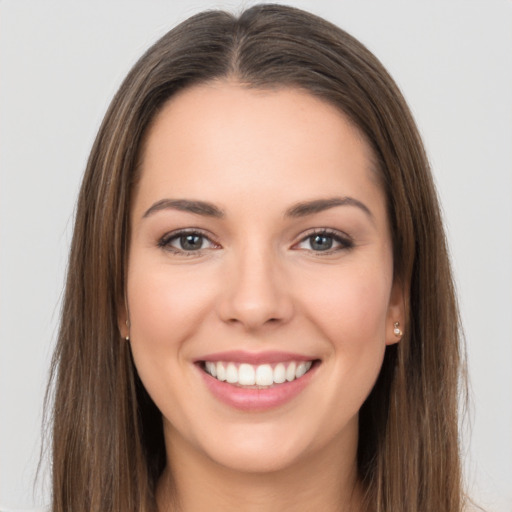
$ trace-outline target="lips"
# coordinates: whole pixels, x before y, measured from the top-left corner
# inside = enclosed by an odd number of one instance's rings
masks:
[[[317,359],[302,355],[285,353],[269,352],[256,354],[237,351],[211,354],[196,362],[207,387],[214,396],[222,402],[235,408],[245,411],[261,411],[281,406],[295,397],[307,386],[320,363]]]

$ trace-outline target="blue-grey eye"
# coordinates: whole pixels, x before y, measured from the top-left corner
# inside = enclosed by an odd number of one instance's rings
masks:
[[[179,242],[179,248],[185,251],[193,251],[200,250],[203,246],[204,237],[202,235],[193,233],[188,233],[190,234],[186,234],[179,236],[178,240]]]
[[[190,254],[207,249],[211,249],[217,246],[210,240],[208,236],[204,235],[200,232],[192,231],[179,231],[164,235],[158,242],[158,246],[161,248],[177,254],[183,253],[184,254],[188,253]]]
[[[334,241],[332,236],[324,234],[316,234],[309,237],[310,245],[311,249],[315,251],[325,251],[331,249]]]
[[[347,249],[351,249],[354,245],[353,241],[346,235],[337,232],[323,231],[319,231],[309,235],[304,238],[297,244],[296,248],[310,251],[320,253],[320,252],[331,253]]]

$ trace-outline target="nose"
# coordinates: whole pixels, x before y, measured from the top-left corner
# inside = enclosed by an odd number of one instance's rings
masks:
[[[291,296],[291,283],[287,280],[282,263],[277,255],[273,254],[271,250],[263,251],[259,246],[251,249],[247,247],[241,251],[239,255],[233,255],[226,269],[225,280],[222,293],[218,305],[219,316],[225,322],[239,325],[248,331],[253,331],[267,326],[287,323],[293,317],[293,302]]]

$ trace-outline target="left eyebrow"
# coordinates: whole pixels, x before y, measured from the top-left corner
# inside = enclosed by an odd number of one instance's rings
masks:
[[[203,201],[180,199],[163,199],[153,204],[143,215],[143,219],[159,211],[167,209],[172,209],[189,212],[195,214],[212,217],[220,218],[224,217],[224,212],[212,203]]]
[[[352,197],[331,197],[333,198],[320,199],[297,203],[291,207],[285,212],[285,216],[290,217],[302,217],[325,211],[325,210],[340,206],[351,206],[356,207],[363,211],[373,221],[374,217],[369,208],[362,202]]]

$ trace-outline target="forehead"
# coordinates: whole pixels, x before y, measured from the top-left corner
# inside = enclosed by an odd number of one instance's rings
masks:
[[[284,123],[298,123],[297,128],[310,135],[332,133],[334,124],[337,132],[345,131],[345,136],[358,140],[364,147],[368,161],[374,161],[373,153],[359,129],[338,107],[331,103],[297,87],[256,88],[228,80],[217,80],[186,88],[171,97],[161,108],[151,123],[143,145],[143,156],[150,145],[154,147],[157,139],[154,132],[168,131],[168,135],[192,135],[182,128],[193,128],[193,135],[197,137],[208,135],[208,128],[227,130],[231,128],[232,133],[237,132],[242,136],[249,129],[257,130],[263,126],[268,140],[277,140],[276,134]],[[288,146],[294,142],[293,133],[289,132]],[[178,133],[172,133],[173,128],[178,128]],[[305,127],[304,120],[309,126]]]
[[[214,82],[185,89],[170,99],[154,119],[146,137],[141,160],[141,176],[138,195],[158,194],[195,196],[202,199],[221,201],[234,195],[251,197],[258,193],[277,199],[280,190],[283,200],[303,200],[305,195],[319,196],[363,193],[381,194],[371,149],[359,131],[338,108],[300,89],[286,88],[266,90],[248,88],[236,83]]]

